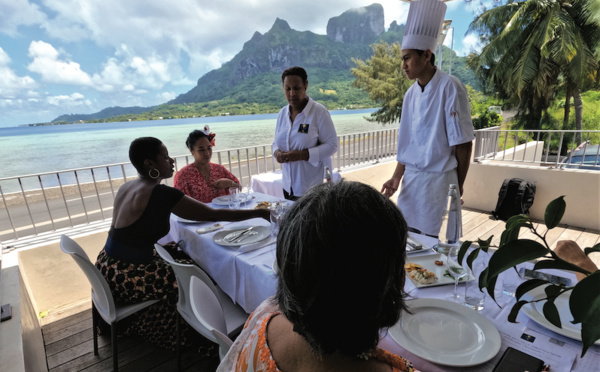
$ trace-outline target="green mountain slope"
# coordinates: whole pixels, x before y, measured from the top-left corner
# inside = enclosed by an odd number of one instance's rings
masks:
[[[120,108],[119,113],[106,109],[93,115],[64,115],[54,120],[63,122],[108,120],[115,121],[204,116],[247,114],[277,112],[286,102],[281,89],[281,72],[289,66],[302,66],[307,70],[309,79],[308,95],[325,105],[328,109],[374,107],[378,104],[370,100],[365,92],[351,85],[355,79],[349,70],[355,66],[352,58],[366,60],[372,56],[372,44],[376,42],[400,43],[405,25],[398,25],[394,20],[386,32],[383,26],[383,7],[378,3],[359,9],[352,9],[329,20],[326,36],[307,31],[292,30],[286,21],[278,18],[269,31],[264,34],[256,32],[235,57],[217,69],[210,71],[199,79],[196,87],[164,104],[147,108]],[[465,83],[477,88],[473,72],[467,69],[463,58],[456,56],[454,52],[444,47],[444,71],[448,70],[447,63],[452,53],[452,73]]]

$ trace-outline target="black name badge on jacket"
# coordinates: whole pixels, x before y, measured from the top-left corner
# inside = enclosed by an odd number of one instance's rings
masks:
[[[298,131],[298,133],[308,133],[309,128],[309,124],[300,124]]]

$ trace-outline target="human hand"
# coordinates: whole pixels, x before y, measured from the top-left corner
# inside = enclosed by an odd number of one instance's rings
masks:
[[[284,152],[280,151],[282,150],[277,150],[274,154],[275,158],[278,163],[282,163],[287,162],[284,159]]]
[[[562,240],[557,242],[557,245],[553,252],[560,258],[568,262],[576,265],[588,271],[593,272],[597,271],[599,269],[594,262],[588,257],[580,246],[575,242],[571,240]],[[586,277],[586,275],[582,273],[576,273],[578,280],[580,280]]]
[[[381,191],[385,196],[390,197],[397,191],[399,185],[399,181],[393,178],[384,183],[382,187]]]
[[[231,187],[235,187],[240,188],[240,185],[232,180],[225,178],[220,178],[222,179],[215,180],[211,185],[219,189],[227,189]]]

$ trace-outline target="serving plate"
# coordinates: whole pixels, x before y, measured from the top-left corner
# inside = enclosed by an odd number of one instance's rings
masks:
[[[229,206],[229,201],[230,195],[223,195],[225,196],[220,196],[213,199],[212,202],[213,204],[223,206]],[[242,204],[252,200],[253,196],[248,194],[240,194],[240,203]]]
[[[262,226],[240,226],[235,228],[226,230],[220,231],[213,236],[213,241],[220,245],[232,247],[238,247],[244,245],[255,243],[269,237],[271,233],[270,227]],[[234,241],[225,240],[226,236],[232,233],[241,232],[251,227],[252,227],[252,232],[257,234],[249,235],[241,240],[232,239]]]
[[[560,316],[562,328],[557,327],[548,321],[543,314],[543,307],[546,302],[545,300],[524,305],[520,310],[524,313],[532,320],[543,327],[562,335],[571,338],[581,341],[581,323],[575,324],[571,323],[573,317],[570,312],[569,302],[571,291],[567,291],[555,299],[555,304]],[[538,300],[546,297],[543,285],[534,289],[522,296],[520,300],[531,301]],[[600,339],[594,343],[600,346]]]
[[[407,258],[406,263],[415,263],[421,265],[425,269],[434,273],[438,279],[436,282],[429,284],[422,284],[411,278],[410,279],[410,274],[407,270],[406,276],[416,288],[421,288],[430,287],[443,285],[454,284],[454,278],[450,276],[444,276],[448,268],[446,264],[446,260],[445,255],[439,254],[429,254],[431,255],[417,256],[411,256]],[[469,270],[469,275],[458,282],[460,283],[475,280],[475,278]],[[434,261],[441,261],[445,264],[441,266],[436,265]]]
[[[411,353],[433,363],[448,366],[464,367],[477,365],[489,361],[499,352],[501,345],[501,338],[497,329],[487,318],[476,311],[472,310],[461,304],[439,299],[424,298],[411,300],[406,302],[412,314],[405,312],[398,323],[389,329],[389,334],[397,343]]]

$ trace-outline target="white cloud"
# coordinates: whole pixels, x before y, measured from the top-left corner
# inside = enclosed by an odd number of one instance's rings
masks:
[[[91,106],[92,102],[84,97],[86,96],[76,92],[70,95],[64,95],[50,96],[46,97],[46,102],[51,105],[58,106],[66,110],[74,108],[79,108],[82,106]]]
[[[36,82],[29,76],[18,76],[9,66],[11,60],[7,53],[0,47],[0,101],[11,101],[20,99],[29,95],[31,90],[36,88]]]
[[[19,26],[28,26],[38,24],[42,22],[46,19],[46,15],[40,11],[38,5],[32,4],[27,0],[2,0],[0,3],[0,31],[9,35],[17,35]]]
[[[178,95],[174,92],[170,91],[171,92],[162,92],[158,94],[157,98],[161,101],[169,101],[176,98],[177,96]]]
[[[479,53],[481,52],[482,48],[478,36],[473,34],[470,34],[466,35],[462,42],[463,47],[460,51],[456,51],[458,55],[465,56],[472,52]]]
[[[84,86],[89,86],[92,82],[90,76],[81,69],[80,64],[72,61],[64,60],[59,59],[59,53],[52,45],[42,41],[32,41],[29,48],[29,56],[33,60],[28,66],[29,70],[40,74],[42,81],[50,83],[64,84]]]

